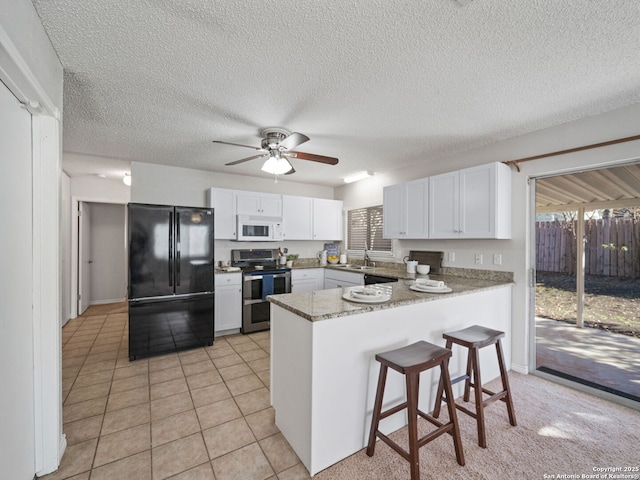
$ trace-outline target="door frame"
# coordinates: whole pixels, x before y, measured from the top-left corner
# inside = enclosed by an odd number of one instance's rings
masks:
[[[79,265],[79,222],[77,221],[80,209],[79,207],[81,202],[88,203],[97,203],[121,205],[125,206],[129,203],[107,198],[79,196],[72,196],[71,201],[71,270],[71,286],[70,290],[71,300],[71,305],[70,318],[76,318],[78,315],[78,297],[79,277],[78,273]],[[123,239],[125,252],[125,262],[127,261],[128,255],[128,247],[127,243],[128,231],[128,209],[125,207],[125,226],[124,230],[125,234]]]
[[[32,115],[32,159],[33,231],[33,316],[28,321],[33,322],[34,359],[34,394],[35,446],[34,471],[39,476],[49,473],[57,469],[66,447],[66,439],[62,432],[61,375],[61,314],[59,249],[60,181],[62,142],[61,111],[50,96],[38,77],[29,67],[30,62],[23,57],[21,50],[26,50],[29,45],[19,49],[0,24],[0,79]]]
[[[536,275],[536,231],[535,227],[536,217],[536,180],[540,179],[577,173],[588,170],[599,170],[618,167],[628,164],[637,164],[640,160],[639,155],[630,158],[599,164],[572,168],[558,172],[541,173],[527,176],[527,181],[529,185],[528,206],[529,215],[527,225],[528,232],[527,237],[527,248],[526,257],[529,264],[527,265],[528,281],[527,295],[528,299],[528,326],[527,331],[529,339],[526,343],[528,347],[528,373],[535,375],[548,380],[630,408],[638,409],[637,402],[621,396],[566,379],[562,377],[539,371],[537,367],[536,349],[537,345],[536,334],[535,307]],[[581,274],[582,278],[577,286],[577,295],[582,294],[580,310],[584,308],[584,269],[577,266],[576,275]],[[578,217],[584,227],[584,207],[581,208]],[[584,248],[578,250],[577,264],[581,263],[580,255],[584,255]],[[584,228],[580,228],[577,233],[577,241],[583,237]],[[580,311],[578,319],[584,312]],[[577,325],[578,329],[583,325]]]

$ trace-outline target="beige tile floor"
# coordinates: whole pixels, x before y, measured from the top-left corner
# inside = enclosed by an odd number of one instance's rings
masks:
[[[308,473],[274,423],[274,413],[269,400],[269,332],[215,338],[214,346],[131,361],[128,357],[127,306],[122,303],[90,307],[82,316],[68,322],[62,330],[63,430],[67,439],[67,446],[59,470],[42,479],[105,480],[124,479],[147,480],[173,479],[178,480],[286,480],[309,479]]]

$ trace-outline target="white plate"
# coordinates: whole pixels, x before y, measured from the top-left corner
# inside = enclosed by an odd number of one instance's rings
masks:
[[[412,290],[425,293],[449,293],[453,290],[449,287],[432,287],[420,285],[420,286],[416,285],[412,285],[408,288]]]
[[[370,299],[378,297],[384,294],[382,291],[370,288],[365,288],[363,289],[356,289],[350,290],[350,294],[355,298],[360,299]]]
[[[342,299],[349,301],[359,303],[383,303],[391,299],[391,295],[379,294],[381,295],[358,295],[356,296],[352,295],[352,292],[347,292],[342,295]]]

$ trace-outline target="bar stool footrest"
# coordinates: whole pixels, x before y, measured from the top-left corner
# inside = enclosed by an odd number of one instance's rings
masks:
[[[464,374],[451,380],[451,385],[453,385],[466,380],[470,378],[469,375]]]

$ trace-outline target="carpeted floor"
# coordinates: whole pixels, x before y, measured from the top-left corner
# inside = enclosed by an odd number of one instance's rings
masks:
[[[509,372],[518,426],[510,427],[504,403],[498,402],[485,409],[489,448],[481,449],[477,444],[475,420],[463,414],[459,414],[466,464],[463,468],[456,463],[452,438],[446,434],[420,449],[421,479],[467,480],[478,479],[490,480],[564,478],[640,478],[640,471],[625,472],[621,470],[611,475],[627,474],[631,477],[587,477],[599,474],[598,468],[640,467],[638,448],[640,444],[640,413],[635,411],[553,383],[534,376]],[[319,480],[349,480],[358,479],[377,480],[409,479],[408,463],[384,443],[378,441],[374,457],[369,458],[363,450],[313,477]],[[393,439],[406,448],[406,428],[392,434]],[[420,435],[424,435],[431,427],[422,419]],[[496,389],[495,380],[486,387]]]

